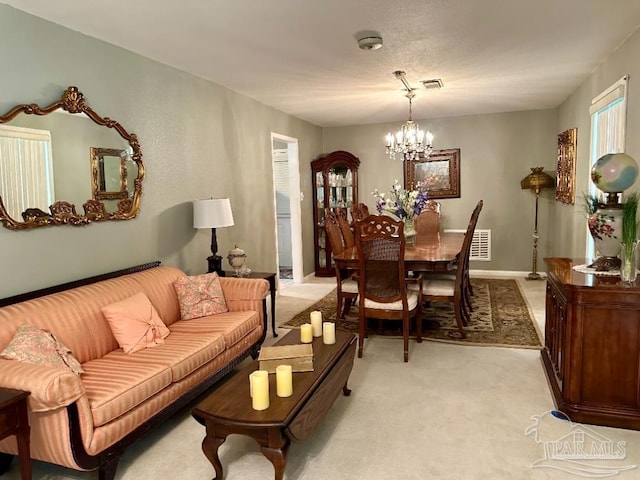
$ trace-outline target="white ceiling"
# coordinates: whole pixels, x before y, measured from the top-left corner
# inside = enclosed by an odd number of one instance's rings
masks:
[[[640,26],[640,0],[179,0],[8,0],[6,4],[209,80],[319,126],[341,126],[407,120],[409,102],[404,98],[402,85],[391,72],[405,69],[410,86],[418,88],[413,110],[416,119],[558,107],[616,47]],[[375,51],[361,51],[356,44],[359,32],[378,32],[384,39],[384,47]],[[442,90],[424,90],[420,80],[440,78],[445,84]]]

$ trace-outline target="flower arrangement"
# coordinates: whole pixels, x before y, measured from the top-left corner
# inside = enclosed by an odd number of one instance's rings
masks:
[[[418,182],[416,190],[405,190],[396,179],[389,194],[381,193],[376,189],[371,193],[376,199],[376,209],[379,214],[384,213],[391,214],[401,220],[413,220],[425,207],[428,197],[428,192],[423,183]]]

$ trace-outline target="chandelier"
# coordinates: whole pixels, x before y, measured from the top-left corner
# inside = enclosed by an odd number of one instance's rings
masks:
[[[401,80],[407,91],[406,96],[409,100],[409,119],[395,135],[388,133],[386,140],[386,153],[394,160],[397,154],[402,154],[401,160],[414,161],[422,157],[427,159],[433,150],[432,146],[433,136],[430,131],[424,132],[417,123],[412,120],[412,100],[415,96],[415,91],[410,86],[406,80],[404,71],[395,71],[394,75]]]

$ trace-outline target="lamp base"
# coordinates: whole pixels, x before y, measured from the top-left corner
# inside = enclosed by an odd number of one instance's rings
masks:
[[[527,280],[541,280],[546,278],[537,273],[531,272],[524,278]]]
[[[225,273],[222,267],[222,257],[218,255],[213,255],[207,258],[208,264],[208,273],[216,272],[220,277],[224,277]]]

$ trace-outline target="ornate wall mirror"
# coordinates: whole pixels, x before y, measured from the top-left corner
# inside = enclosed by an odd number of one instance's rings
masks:
[[[46,107],[30,104],[18,105],[0,118],[0,219],[5,227],[12,229],[23,229],[51,225],[84,225],[97,221],[132,219],[137,215],[141,196],[144,173],[141,150],[136,135],[129,132],[117,121],[99,115],[88,106],[82,93],[72,85],[64,91],[60,100]]]

